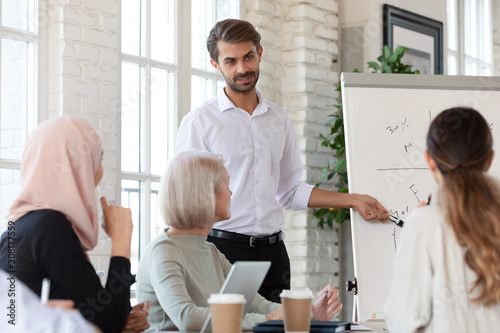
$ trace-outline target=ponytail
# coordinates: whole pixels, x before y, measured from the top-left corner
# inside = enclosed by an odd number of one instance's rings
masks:
[[[494,180],[487,176],[482,172],[472,171],[460,166],[444,175],[441,193],[446,209],[446,219],[453,231],[459,245],[465,248],[465,262],[478,276],[470,291],[477,290],[479,295],[470,301],[477,303],[481,303],[488,306],[500,303],[500,189]]]

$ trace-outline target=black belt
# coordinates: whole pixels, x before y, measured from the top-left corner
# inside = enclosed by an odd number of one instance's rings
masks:
[[[278,232],[269,236],[250,236],[242,234],[215,229],[212,229],[209,235],[213,237],[231,240],[240,243],[249,245],[251,247],[261,247],[268,246],[283,240],[285,238],[285,234],[281,231]]]

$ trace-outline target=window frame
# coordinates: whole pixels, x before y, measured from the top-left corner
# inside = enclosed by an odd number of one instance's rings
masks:
[[[46,0],[35,0],[30,4],[29,31],[25,31],[3,26],[2,15],[0,15],[0,40],[7,38],[29,43],[29,59],[32,61],[28,63],[28,86],[27,135],[29,135],[37,125],[48,117],[47,105],[48,85],[47,69],[49,56],[47,54],[49,48],[47,47],[47,29],[49,15]],[[21,170],[21,158],[17,159],[5,158],[0,157],[0,169],[5,170]],[[0,62],[2,55],[2,42],[0,42]],[[2,2],[5,0],[0,0],[0,10],[2,7]],[[1,90],[2,80],[0,80],[0,92]],[[0,93],[0,102],[3,97]],[[2,69],[0,65],[0,78]],[[37,20],[35,25],[32,21]]]
[[[137,172],[123,171],[120,163],[120,168],[117,172],[120,186],[116,188],[117,196],[121,201],[122,193],[127,192],[127,188],[121,186],[123,181],[137,181],[139,186],[139,210],[136,215],[140,218],[137,222],[139,235],[138,254],[139,260],[144,249],[151,240],[152,229],[155,223],[151,220],[152,214],[151,199],[153,192],[156,193],[152,186],[153,183],[160,183],[161,175],[151,174],[151,135],[142,133],[144,128],[146,132],[151,128],[151,94],[148,89],[151,85],[151,71],[153,67],[169,71],[173,76],[175,100],[173,104],[174,120],[174,139],[182,117],[192,109],[191,101],[192,81],[192,76],[195,75],[212,81],[212,95],[216,97],[218,82],[224,79],[214,70],[209,69],[206,71],[192,67],[191,48],[192,23],[191,0],[174,0],[175,38],[175,50],[172,64],[158,61],[151,58],[151,0],[143,0],[145,3],[143,8],[146,12],[145,17],[145,50],[144,55],[134,55],[123,53],[120,37],[120,64],[126,62],[144,67],[146,81],[145,86],[146,96],[144,102],[144,115],[140,115],[144,122],[140,130],[141,138],[145,141],[139,146],[139,150],[146,149],[140,153],[141,171]],[[241,17],[244,7],[240,0],[238,4],[239,8],[238,13]],[[214,22],[217,15],[217,1],[213,1],[214,11]],[[122,96],[122,76],[120,71],[119,83],[120,81],[119,96]],[[117,158],[122,161],[122,149],[120,149]],[[121,125],[119,131],[120,143],[122,136]],[[120,28],[122,21],[122,15],[120,6]],[[159,221],[160,226],[163,221]]]
[[[145,0],[144,8],[146,12],[145,17],[146,40],[144,45],[146,50],[144,55],[133,55],[122,52],[121,37],[119,42],[120,58],[120,68],[123,63],[126,62],[142,67],[145,73],[146,82],[144,82],[146,94],[144,102],[144,111],[140,118],[144,120],[144,124],[139,129],[140,135],[144,143],[139,145],[140,155],[140,163],[144,167],[142,171],[135,172],[122,170],[121,162],[122,158],[122,149],[118,149],[117,156],[120,161],[119,181],[116,191],[121,205],[121,198],[124,191],[128,193],[127,188],[122,187],[122,181],[134,181],[138,182],[139,210],[136,215],[139,217],[138,226],[139,239],[138,250],[138,259],[140,259],[142,250],[151,240],[150,234],[151,224],[151,183],[160,181],[162,175],[155,175],[151,173],[151,136],[143,132],[143,128],[147,130],[151,128],[151,95],[150,91],[151,83],[151,74],[152,68],[157,68],[171,72],[174,76],[174,82],[178,83],[178,66],[174,65],[178,63],[178,59],[177,49],[174,55],[174,64],[165,63],[151,58],[151,0]],[[174,27],[178,33],[175,38],[179,41],[179,21],[176,15],[174,15],[175,19]],[[122,76],[120,69],[119,80],[119,96],[122,97]],[[174,11],[178,11],[180,1],[175,0]],[[122,23],[121,6],[120,2],[120,28]],[[121,143],[122,134],[120,125],[120,131],[119,135]],[[174,102],[174,110],[177,106]]]
[[[466,62],[468,61],[490,71],[490,75],[494,75],[493,41],[493,31],[492,8],[492,4],[491,0],[484,0],[488,2],[489,11],[486,11],[489,16],[490,31],[489,36],[489,41],[485,41],[485,42],[490,44],[490,53],[491,64],[481,58],[480,55],[473,57],[466,54],[465,47],[466,39],[465,22],[466,18],[465,13],[465,9],[466,1],[473,1],[476,3],[483,0],[448,0],[448,21],[455,21],[453,25],[457,28],[456,39],[457,50],[450,49],[449,40],[447,47],[447,59],[449,63],[452,55],[456,58],[457,73],[452,75],[473,75],[471,74],[466,74]],[[456,13],[456,18],[450,15],[450,2],[455,3]],[[480,22],[483,16],[483,12],[476,10],[476,22]],[[478,38],[484,41],[484,38],[479,30],[478,33]],[[477,8],[484,8],[484,6],[477,6]],[[446,72],[449,72],[449,64]],[[448,38],[450,38],[450,34],[448,31]],[[475,75],[486,75],[479,73]],[[450,24],[448,24],[448,29],[450,29]],[[480,26],[475,26],[476,30]]]

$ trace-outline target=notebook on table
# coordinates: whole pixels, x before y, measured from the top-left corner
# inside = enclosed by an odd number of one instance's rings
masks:
[[[350,321],[322,321],[312,320],[311,322],[310,333],[330,333],[343,332],[350,329]],[[284,324],[282,320],[272,320],[257,324],[253,329],[253,332],[284,332]]]
[[[243,294],[246,301],[244,309],[244,314],[247,314],[248,309],[259,289],[272,263],[268,261],[240,261],[234,263],[229,273],[226,278],[224,283],[219,293],[232,293]],[[209,315],[206,320],[200,333],[212,333],[211,320],[211,316]]]

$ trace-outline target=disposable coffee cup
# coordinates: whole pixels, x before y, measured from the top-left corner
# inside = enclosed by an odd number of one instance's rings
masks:
[[[215,333],[240,333],[242,324],[245,301],[244,295],[238,294],[211,294],[208,300],[210,306],[212,318],[211,320],[212,330]]]
[[[311,311],[313,295],[309,288],[304,290],[283,290],[280,295],[284,313],[284,324],[286,333],[306,333],[310,331]]]

